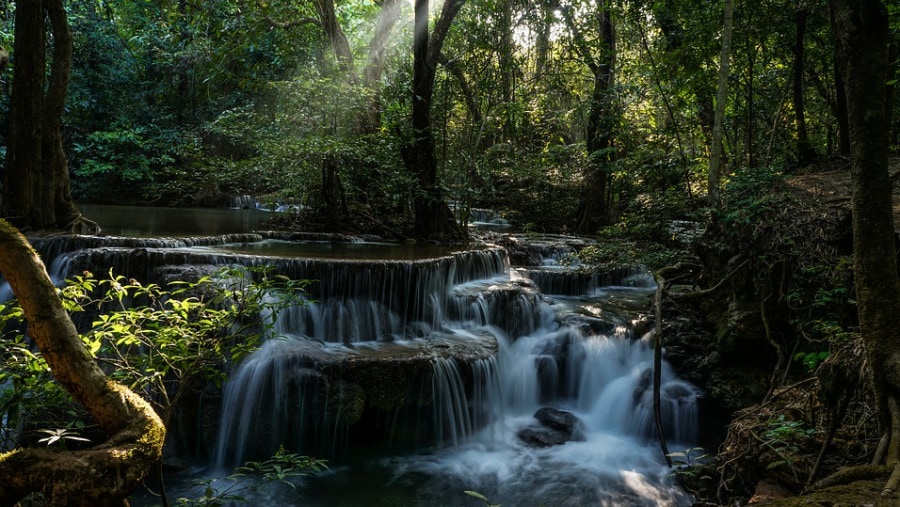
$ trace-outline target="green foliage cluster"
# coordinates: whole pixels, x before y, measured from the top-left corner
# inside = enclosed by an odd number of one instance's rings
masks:
[[[620,239],[615,241],[607,240],[602,240],[581,250],[577,254],[578,261],[593,270],[606,271],[620,269],[648,269],[653,271],[666,266],[670,266],[688,257],[689,253],[684,250],[670,247],[656,242],[641,240]]]
[[[295,480],[327,468],[326,463],[322,460],[287,452],[280,448],[273,457],[261,462],[249,462],[239,467],[231,474],[223,478],[195,480],[195,484],[203,487],[203,495],[197,498],[178,498],[174,504],[179,507],[222,507],[239,502],[250,502],[245,495],[269,484],[280,484],[296,489]]]
[[[802,448],[817,432],[816,428],[808,427],[804,422],[787,419],[784,414],[779,414],[775,419],[768,421],[766,430],[762,435],[763,445],[775,454],[776,458],[768,463],[767,467],[768,471],[780,467],[786,467],[799,482],[798,471],[794,467]]]
[[[70,279],[61,290],[64,305],[76,321],[83,321],[82,314],[90,321],[81,335],[86,347],[97,359],[111,377],[148,398],[166,423],[186,392],[193,386],[220,385],[224,380],[228,364],[238,361],[258,346],[261,340],[269,336],[279,311],[289,305],[301,304],[307,282],[271,275],[266,268],[223,268],[214,276],[205,276],[194,282],[176,282],[167,290],[110,273],[107,278],[98,279],[88,272]],[[88,434],[93,428],[86,428],[84,410],[72,405],[70,397],[54,380],[45,362],[24,334],[22,314],[14,300],[0,307],[3,359],[0,372],[0,415],[5,422],[0,437],[5,448],[41,441],[49,445],[70,443],[79,439],[79,430]],[[42,433],[50,436],[37,440]]]

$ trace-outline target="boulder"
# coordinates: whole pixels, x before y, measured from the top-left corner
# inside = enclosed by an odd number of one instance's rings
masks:
[[[537,424],[530,425],[520,430],[517,434],[518,438],[527,445],[535,447],[547,447],[564,444],[569,441],[585,441],[585,427],[583,422],[576,416],[570,412],[558,410],[550,407],[542,407],[534,414]]]

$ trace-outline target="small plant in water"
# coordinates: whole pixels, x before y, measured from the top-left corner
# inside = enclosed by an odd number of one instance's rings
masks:
[[[235,502],[248,502],[249,500],[242,495],[255,491],[269,484],[277,483],[297,488],[293,480],[327,468],[326,461],[287,452],[282,448],[271,459],[261,462],[248,462],[236,469],[234,473],[223,478],[196,480],[195,485],[205,486],[203,496],[197,499],[179,498],[174,504],[180,507],[220,507]]]

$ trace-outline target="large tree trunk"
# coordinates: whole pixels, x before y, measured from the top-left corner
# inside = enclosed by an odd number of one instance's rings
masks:
[[[67,229],[76,223],[80,215],[71,194],[69,171],[62,140],[62,118],[67,94],[73,50],[73,41],[62,0],[44,0],[45,9],[51,25],[54,42],[54,51],[47,91],[43,106],[43,132],[42,145],[44,172],[46,179],[43,184],[47,186],[44,190],[53,206],[47,213],[52,213],[52,223]]]
[[[356,77],[353,73],[353,56],[347,39],[337,19],[333,0],[314,0],[314,4],[318,14],[321,25],[328,39],[337,59],[339,69],[343,72],[347,73],[347,78],[355,81]]]
[[[50,206],[40,200],[41,195],[35,191],[41,179],[42,157],[42,113],[46,58],[44,49],[45,45],[44,18],[42,0],[19,0],[16,5],[15,18],[15,73],[10,105],[6,166],[4,176],[2,214],[21,227],[43,228],[43,218],[37,215]]]
[[[415,176],[419,188],[413,198],[414,218],[413,234],[418,238],[428,239],[457,240],[464,238],[464,231],[456,222],[444,198],[437,176],[437,164],[431,114],[436,68],[443,42],[456,15],[464,4],[464,0],[446,0],[431,37],[429,37],[429,0],[415,0],[414,41],[413,53],[414,57],[412,111],[412,138],[403,149],[403,159],[408,171]]]
[[[851,153],[854,260],[856,295],[860,326],[867,353],[881,421],[887,435],[892,435],[886,462],[891,465],[900,461],[900,441],[897,437],[899,416],[897,402],[900,398],[900,342],[896,337],[900,324],[900,279],[897,272],[895,235],[892,217],[892,186],[888,170],[889,125],[886,108],[886,87],[888,66],[888,16],[884,5],[879,0],[830,0],[837,64],[845,84]]]
[[[53,285],[42,262],[23,236],[5,221],[0,220],[0,272],[8,281],[19,301],[28,322],[28,332],[42,353],[55,377],[75,399],[85,407],[109,436],[108,440],[88,450],[72,451],[56,451],[44,449],[20,449],[0,456],[0,505],[12,505],[31,492],[43,492],[48,506],[121,506],[129,494],[137,487],[149,468],[161,458],[165,434],[163,423],[147,402],[125,387],[110,381],[86,350]]]
[[[62,0],[27,0],[17,2],[15,51],[16,61],[11,102],[10,128],[2,209],[3,215],[22,228],[44,230],[58,230],[69,229],[78,232],[97,232],[96,225],[81,216],[71,196],[68,167],[62,144],[62,121],[72,58],[72,38]],[[46,55],[45,15],[49,21],[53,36],[53,57],[49,79],[45,79]]]

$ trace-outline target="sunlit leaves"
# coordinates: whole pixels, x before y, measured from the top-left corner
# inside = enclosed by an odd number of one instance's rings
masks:
[[[226,268],[193,282],[173,282],[169,290],[112,273],[100,279],[88,272],[72,277],[60,291],[66,309],[75,314],[76,321],[84,322],[84,316],[93,316],[81,337],[85,346],[112,378],[147,397],[165,418],[191,386],[223,383],[228,364],[241,359],[254,350],[262,340],[271,337],[273,326],[280,310],[288,306],[304,304],[307,282],[271,274],[268,268]],[[79,416],[68,412],[71,401],[63,389],[53,380],[46,363],[22,331],[22,314],[14,300],[0,306],[0,328],[7,331],[0,339],[0,361],[0,416],[13,425],[21,421],[33,424],[40,422],[44,427],[61,424]],[[49,436],[42,441],[49,445],[78,440],[78,436],[66,430],[44,430]]]

